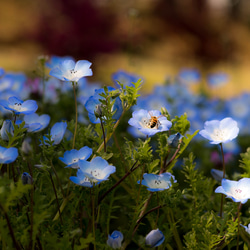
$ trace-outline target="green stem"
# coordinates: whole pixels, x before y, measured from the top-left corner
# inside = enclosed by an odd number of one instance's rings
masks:
[[[104,152],[106,152],[106,148],[105,135],[104,126],[103,125],[102,118],[100,118],[100,121],[103,134],[103,138],[104,148]]]
[[[225,178],[225,166],[224,153],[222,143],[220,143],[222,158],[222,162],[223,174],[223,178]],[[223,211],[224,196],[225,195],[221,194],[221,198],[220,213],[220,217],[222,217]]]
[[[56,170],[53,165],[52,160],[50,160],[52,169],[53,169],[53,173],[54,172],[58,183],[62,193],[63,197],[64,199],[65,197],[64,193],[61,182],[57,174]]]
[[[237,250],[239,249],[239,237],[240,223],[240,210],[242,205],[240,201],[240,203],[238,207],[237,215],[238,221],[238,226],[237,241]]]
[[[60,207],[58,199],[56,190],[52,176],[50,172],[48,172],[52,183],[53,188],[55,195],[58,208],[59,215],[61,223],[62,225],[63,223],[61,215],[60,208]]]
[[[4,215],[7,222],[7,223],[9,230],[15,249],[20,250],[21,250],[21,248],[16,240],[13,229],[11,225],[10,220],[7,213],[1,203],[0,204],[0,208],[3,212]]]
[[[78,115],[77,108],[77,102],[76,93],[75,86],[75,82],[72,82],[73,89],[74,93],[75,105],[75,127],[73,140],[73,144],[72,148],[73,150],[75,146],[75,142],[77,130]]]
[[[91,191],[92,208],[92,227],[94,242],[93,241],[94,246],[94,250],[96,250],[96,245],[95,230],[95,197],[92,193]],[[94,185],[93,187],[93,193],[94,191]]]

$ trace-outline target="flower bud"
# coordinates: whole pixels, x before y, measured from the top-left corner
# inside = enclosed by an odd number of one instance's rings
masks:
[[[156,247],[160,245],[164,242],[165,238],[165,237],[162,232],[158,229],[154,230],[152,230],[146,237],[146,245],[150,246],[151,247]]]
[[[168,139],[167,138],[167,142],[170,147],[177,148],[179,143],[180,143],[182,137],[183,137],[179,132],[173,135],[170,135]]]
[[[14,128],[11,120],[5,120],[3,123],[0,133],[1,134],[1,138],[6,141],[9,141],[9,137],[7,133],[10,133],[13,137],[14,133]]]
[[[96,108],[94,112],[94,113],[96,117],[97,118],[101,118],[103,115],[103,111],[102,104],[98,104],[97,106],[96,104]]]
[[[123,239],[123,234],[121,232],[117,231],[113,231],[111,235],[108,235],[107,245],[111,247],[112,249],[116,249],[121,247],[121,243]]]
[[[30,175],[29,173],[25,172],[24,172],[21,177],[21,178],[23,185],[30,184],[34,183],[33,182],[33,179]]]
[[[28,155],[32,150],[32,148],[30,144],[31,140],[31,138],[27,138],[23,141],[22,145],[21,150],[24,154]]]

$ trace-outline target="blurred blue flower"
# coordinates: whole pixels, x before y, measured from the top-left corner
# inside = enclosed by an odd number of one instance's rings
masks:
[[[8,98],[8,101],[4,100],[0,100],[0,105],[4,107],[6,109],[12,111],[17,115],[22,114],[30,114],[36,112],[36,111],[38,108],[36,101],[32,100],[23,101],[18,98],[13,96],[13,97]]]
[[[22,144],[21,149],[22,152],[27,155],[32,152],[32,148],[30,144],[31,142],[31,138],[29,137],[27,138],[25,138]]]
[[[105,99],[99,95],[102,93],[104,93],[104,88],[100,88],[102,89],[95,90],[95,91],[94,95],[89,97],[85,104],[85,107],[88,112],[88,114],[90,121],[91,122],[97,124],[95,123],[100,123],[100,119],[96,117],[95,113],[100,106],[101,104],[99,100],[100,99]],[[122,107],[122,103],[120,98],[118,97],[116,97],[115,102],[112,108],[112,111],[116,111],[114,115],[113,114],[113,119],[117,120],[119,119],[121,115],[123,110]],[[107,87],[109,92],[115,90],[115,88],[110,87]]]
[[[63,56],[63,57],[52,55],[49,60],[45,63],[45,66],[51,69],[54,68],[58,67],[63,61],[68,60],[73,60],[73,57],[69,56]]]
[[[155,192],[164,190],[170,188],[172,184],[171,185],[171,181],[176,182],[175,177],[171,174],[167,172],[168,173],[163,173],[159,175],[153,174],[144,173],[143,176],[144,179],[142,180],[141,184],[148,187],[147,190],[149,190],[151,192]],[[136,183],[140,184],[140,180]]]
[[[90,68],[90,67],[92,63],[86,60],[80,60],[75,63],[73,60],[64,60],[57,66],[51,70],[49,74],[61,80],[65,81],[78,82],[80,78],[87,76],[92,76],[92,71]]]
[[[33,179],[29,173],[25,172],[24,172],[21,177],[22,182],[25,186],[27,184],[32,184],[33,183]]]
[[[156,230],[152,230],[149,234],[148,233],[145,239],[145,241],[146,245],[150,246],[151,248],[159,246],[164,242],[165,238],[165,237],[162,232],[158,229],[154,229]]]
[[[51,139],[50,137],[50,141],[54,143],[51,145],[56,145],[60,143],[63,138],[64,135],[67,127],[67,123],[65,122],[56,122],[51,129],[50,133]],[[44,144],[46,145],[50,145],[44,140],[49,140],[47,136],[43,136]]]
[[[66,167],[74,168],[79,169],[79,168],[78,164],[79,160],[87,160],[90,156],[92,153],[92,149],[86,146],[78,150],[74,149],[70,150],[71,151],[66,151],[63,156],[64,157],[59,157],[60,160],[67,165]]]
[[[130,125],[135,127],[140,130],[140,132],[144,133],[146,135],[151,136],[159,132],[167,131],[172,126],[172,122],[168,121],[166,117],[162,115],[160,111],[156,110],[146,111],[148,110],[140,109],[142,110],[135,111],[132,113],[132,117],[128,122]]]
[[[123,234],[119,231],[115,231],[117,230],[113,231],[111,235],[108,235],[107,245],[113,249],[116,249],[121,247],[121,244],[123,240]]]
[[[1,134],[1,138],[6,141],[9,141],[9,137],[7,133],[10,133],[12,137],[14,134],[14,127],[11,120],[5,120],[3,123],[0,133]]]
[[[0,77],[1,77],[5,74],[5,70],[2,68],[0,68]]]
[[[50,116],[46,114],[44,114],[40,116],[38,114],[34,113],[33,114],[27,115],[25,115],[23,119],[25,122],[25,126],[27,129],[28,127],[27,132],[39,132],[43,130],[43,129],[47,127],[50,121]]]
[[[250,234],[250,224],[249,222],[248,226],[244,226],[245,225],[239,224],[243,227],[244,227],[245,231],[249,234]]]
[[[209,86],[213,87],[217,87],[225,85],[229,80],[229,76],[225,73],[212,73],[214,74],[209,74],[207,77],[207,81],[209,85]]]
[[[177,77],[177,78],[183,82],[188,84],[192,83],[196,83],[200,81],[201,77],[199,71],[196,69],[182,69],[179,73]]]
[[[204,129],[199,132],[200,135],[209,140],[211,144],[227,143],[237,137],[238,133],[239,133],[239,129],[236,121],[229,117],[227,117],[220,121],[218,120],[214,120],[205,122],[204,127]]]
[[[178,133],[171,135],[168,137],[167,142],[170,147],[177,148],[181,140],[182,136],[183,137],[178,131]]]
[[[222,179],[221,185],[223,185],[216,188],[215,193],[221,193],[226,195],[226,198],[230,198],[235,202],[240,202],[243,204],[247,202],[250,197],[250,178],[243,178],[238,181],[233,181],[225,179]]]
[[[216,181],[221,182],[223,178],[223,171],[215,169],[211,169],[211,174]]]
[[[107,161],[100,157],[96,157],[90,162],[83,160],[79,160],[78,165],[81,168],[76,171],[78,171],[77,178],[79,174],[82,178],[84,176],[88,178],[90,181],[91,182],[99,184],[100,183],[103,181],[108,180],[108,178],[110,175],[116,171],[116,168],[114,167],[115,166],[109,165]]]
[[[14,162],[18,156],[18,149],[13,147],[9,148],[7,148],[0,146],[0,164],[8,164]]]
[[[90,179],[85,176],[84,172],[80,169],[78,169],[76,174],[78,175],[76,176],[70,176],[70,178],[69,179],[74,183],[81,186],[88,187],[93,187],[93,184],[91,180],[90,182]]]
[[[120,70],[112,74],[112,77],[111,77],[114,83],[116,88],[120,88],[120,86],[117,82],[117,81],[124,85],[125,86],[134,86],[133,82],[134,83],[136,83],[139,79],[143,79],[142,78],[134,74],[126,72],[122,70]]]

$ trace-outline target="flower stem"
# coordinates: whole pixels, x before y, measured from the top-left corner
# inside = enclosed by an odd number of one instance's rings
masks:
[[[222,158],[222,162],[223,174],[223,178],[225,178],[225,166],[224,153],[222,143],[220,143]],[[221,200],[220,213],[220,217],[222,217],[223,210],[224,196],[225,195],[221,194]]]
[[[60,207],[58,199],[56,190],[53,180],[51,173],[48,171],[52,184],[55,195],[58,208],[60,220],[61,222],[62,225],[63,223],[61,215]]]
[[[56,178],[61,190],[63,197],[64,199],[65,197],[64,192],[62,186],[62,185],[56,171],[53,165],[52,160],[49,162],[51,162],[51,166],[53,170],[53,171],[55,174]]]
[[[241,201],[238,207],[237,215],[238,221],[238,226],[237,241],[237,250],[239,249],[239,230],[240,226],[239,228],[240,224],[240,210],[242,205]]]
[[[72,82],[73,89],[74,93],[75,105],[75,127],[73,141],[72,149],[74,149],[75,145],[75,142],[77,130],[78,115],[77,108],[77,102],[76,93],[75,86],[75,82]]]
[[[94,246],[94,250],[96,250],[96,245],[95,230],[95,195],[91,192],[91,188],[90,190],[91,194],[92,206],[92,228],[94,241],[93,242]],[[94,185],[93,187],[93,193],[94,191]]]

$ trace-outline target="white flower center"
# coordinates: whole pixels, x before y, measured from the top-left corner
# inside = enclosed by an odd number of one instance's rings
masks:
[[[152,188],[157,188],[155,189],[161,188],[165,188],[169,186],[169,183],[165,181],[158,178],[154,180],[153,180],[149,183],[149,187]]]
[[[211,139],[214,141],[222,141],[226,139],[227,138],[226,134],[227,136],[227,131],[220,129],[215,129],[213,132],[212,136],[211,134]]]
[[[71,75],[75,75],[77,72],[78,71],[73,69],[71,70],[70,71]]]
[[[14,109],[20,111],[22,110],[22,104],[20,103],[15,103],[14,105]]]
[[[86,177],[84,178],[83,179],[80,183],[81,184],[88,182],[90,182],[90,180]]]
[[[245,197],[245,194],[242,189],[238,188],[233,189],[231,190],[232,194],[233,197],[237,199],[241,199]]]

